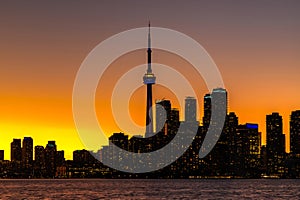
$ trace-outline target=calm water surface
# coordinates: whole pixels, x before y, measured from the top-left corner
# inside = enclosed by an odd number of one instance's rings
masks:
[[[205,179],[197,180],[114,180],[93,179],[71,180],[0,180],[0,199],[104,199],[192,199],[300,199],[300,180],[273,180],[269,179],[261,180],[203,180]]]

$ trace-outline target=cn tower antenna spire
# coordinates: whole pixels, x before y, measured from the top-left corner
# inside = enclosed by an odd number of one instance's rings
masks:
[[[152,54],[151,45],[151,37],[150,26],[151,28],[150,24],[150,20],[148,26],[148,48],[147,52],[148,56],[148,64],[147,73],[152,73],[151,64],[151,52]]]
[[[151,42],[150,29],[151,25],[150,27],[150,19],[149,21],[148,28],[149,26],[148,35],[148,49],[151,49]]]

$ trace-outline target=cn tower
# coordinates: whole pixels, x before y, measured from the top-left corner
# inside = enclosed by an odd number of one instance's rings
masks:
[[[153,136],[153,123],[151,123],[151,120],[153,120],[152,103],[152,85],[156,83],[155,82],[156,78],[152,72],[151,63],[151,52],[152,54],[151,46],[150,27],[150,21],[149,23],[148,42],[147,56],[148,64],[147,70],[145,74],[144,73],[143,81],[146,86],[147,84],[147,91],[146,110],[146,130],[145,137],[149,137]]]

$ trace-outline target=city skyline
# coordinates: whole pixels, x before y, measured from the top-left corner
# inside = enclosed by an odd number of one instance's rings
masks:
[[[155,121],[156,123],[155,132],[158,132],[159,127],[162,129],[161,132],[167,132],[170,126],[168,121],[169,117],[173,117],[177,118],[178,123],[187,122],[197,122],[200,127],[208,127],[210,124],[211,110],[210,112],[211,106],[211,101],[204,101],[211,98],[211,93],[203,95],[204,102],[202,108],[205,111],[201,121],[197,121],[197,108],[196,99],[193,97],[186,97],[185,101],[184,120],[179,120],[180,113],[177,108],[171,107],[172,102],[168,99],[158,100],[155,102],[155,106],[153,109],[156,109]],[[300,109],[292,111],[291,112],[289,120],[290,129],[292,133],[288,134],[294,139],[289,138],[294,142],[290,144],[291,151],[289,152],[286,151],[286,144],[285,140],[287,140],[286,134],[283,133],[283,119],[281,114],[277,112],[273,112],[266,115],[266,121],[267,133],[271,135],[267,135],[267,143],[272,144],[274,143],[274,145],[268,145],[273,148],[282,147],[281,152],[288,153],[292,153],[299,154],[299,148],[300,140],[299,136],[300,124]],[[34,147],[39,147],[43,145],[39,144],[33,145],[33,138],[30,136],[22,136],[23,140],[20,138],[12,138],[9,151],[10,159],[5,158],[3,151],[0,146],[0,152],[2,160],[19,161],[23,162],[28,163],[28,159],[33,159],[34,151],[33,152]],[[255,125],[257,130],[261,134],[259,130],[260,124],[255,123],[251,122],[247,122],[243,124]],[[234,112],[227,112],[228,117],[234,113],[234,117],[239,118],[238,114]],[[212,91],[214,92],[223,91],[227,92],[225,89],[217,88]],[[167,116],[162,117],[164,112],[160,106],[161,106],[165,109]],[[261,140],[260,138],[260,146],[267,146]],[[166,120],[163,125],[157,122],[162,120]],[[101,142],[99,142],[99,151],[104,145],[100,145]],[[47,140],[48,144],[47,145],[51,142],[56,142],[53,140]],[[110,134],[109,137],[118,132],[116,131]],[[226,108],[230,107],[227,103]],[[72,152],[77,150],[79,149],[73,149]],[[241,123],[237,125],[244,125]],[[160,105],[158,108],[156,105]],[[146,137],[141,135],[140,137]],[[32,155],[30,156],[30,151]]]
[[[72,149],[80,149],[84,148],[76,131],[72,116],[72,87],[77,70],[85,57],[97,44],[113,34],[132,28],[145,26],[150,18],[154,26],[171,28],[186,33],[203,45],[219,67],[229,94],[229,110],[237,113],[241,122],[259,123],[264,143],[266,134],[265,115],[275,111],[283,116],[283,132],[287,134],[286,146],[289,147],[289,118],[292,111],[299,109],[300,95],[297,91],[300,84],[299,76],[300,72],[298,55],[299,50],[299,1],[281,2],[255,2],[213,3],[192,1],[188,4],[177,1],[170,7],[170,2],[134,2],[130,3],[116,2],[117,6],[104,2],[87,4],[77,3],[70,5],[60,1],[59,6],[48,2],[44,4],[21,2],[17,4],[6,2],[2,3],[0,14],[1,18],[0,25],[3,29],[1,33],[0,62],[1,85],[0,116],[0,147],[5,150],[5,158],[9,157],[9,145],[13,138],[22,138],[27,135],[36,138],[34,145],[46,144],[48,140],[55,140],[60,148],[65,149],[67,159],[72,156]],[[107,135],[121,131],[112,120],[112,114],[106,109],[111,90],[116,81],[122,74],[138,64],[145,64],[146,54],[143,49],[122,56],[113,63],[101,81],[107,88],[99,88],[96,95],[97,115],[102,122]],[[173,67],[189,78],[193,84],[199,86],[195,89],[199,105],[203,105],[203,95],[209,92],[201,78],[191,70],[189,63],[175,55],[159,50],[153,50],[153,62],[163,63]],[[145,87],[141,83],[141,87],[134,94],[130,102],[130,110],[134,120],[142,126],[145,122]],[[175,107],[179,109],[182,118],[182,110],[173,93],[158,84],[153,87],[153,99],[170,99]],[[203,116],[202,106],[198,106],[197,121]],[[161,75],[155,71],[156,77]],[[116,13],[107,13],[112,10]]]
[[[206,121],[202,127],[196,119],[196,99],[188,96],[185,100],[185,120],[180,122],[178,110],[174,108],[169,100],[157,101],[156,114],[156,121],[164,124],[157,125],[158,133],[152,137],[143,139],[129,136],[123,133],[112,133],[109,139],[109,145],[100,147],[96,153],[85,149],[73,149],[72,160],[66,158],[63,150],[57,150],[56,141],[48,141],[45,147],[38,145],[33,147],[33,138],[24,136],[23,140],[14,138],[11,144],[11,161],[4,160],[3,150],[0,150],[0,175],[4,178],[84,178],[94,177],[103,178],[128,178],[132,177],[141,178],[156,178],[160,177],[167,178],[233,178],[299,178],[299,148],[300,140],[299,136],[300,130],[300,110],[292,111],[290,121],[293,138],[292,143],[291,153],[285,153],[285,137],[282,130],[282,116],[276,112],[266,115],[267,131],[267,146],[261,145],[261,133],[258,128],[258,124],[249,123],[241,124],[237,115],[233,112],[227,113],[222,133],[216,145],[206,157],[198,158],[198,152],[204,142],[209,126],[217,127],[213,119],[210,126]],[[133,175],[127,174],[107,166],[108,162],[117,162],[121,160],[118,156],[125,156],[114,150],[113,144],[129,152],[142,153],[154,150],[169,143],[180,131],[178,127],[192,124],[199,125],[196,136],[185,153],[171,164],[157,171]],[[210,117],[213,99],[219,100],[220,94],[227,93],[225,89],[217,88],[210,94],[203,95],[205,102],[203,106],[205,111],[204,120]],[[166,110],[166,122],[162,114],[161,106]],[[174,143],[170,149],[176,150],[180,145]],[[185,134],[189,134],[189,128],[180,129]],[[171,155],[167,154],[159,154],[163,157]],[[128,163],[128,167],[137,167]],[[228,107],[226,99],[226,108]]]

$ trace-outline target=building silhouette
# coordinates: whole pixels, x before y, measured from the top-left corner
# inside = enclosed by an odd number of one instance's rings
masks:
[[[287,172],[288,178],[300,178],[300,110],[295,110],[297,111],[292,111],[290,117],[290,153],[287,158],[286,160]]]
[[[48,144],[46,146],[44,151],[45,155],[45,170],[46,172],[45,176],[50,178],[55,177],[56,167],[57,166],[56,159],[57,147],[55,141],[48,141]]]
[[[64,152],[63,150],[59,150],[61,151],[57,151],[56,156],[56,165],[59,166],[63,166],[65,161]]]
[[[268,162],[267,151],[266,145],[262,145],[261,148],[260,154],[260,158],[259,163],[260,161],[260,169],[259,167],[261,174],[261,175],[266,176],[268,169],[267,171],[268,166]]]
[[[203,123],[203,127],[205,127],[207,129],[209,126],[211,118],[211,94],[206,94],[204,97],[203,103],[204,101],[204,105],[203,109],[204,108],[203,112],[204,114],[202,119]]]
[[[224,151],[226,156],[223,157],[224,161],[223,161],[226,165],[227,171],[226,170],[226,175],[232,175],[237,173],[237,168],[239,165],[239,157],[241,157],[240,153],[243,151],[237,151],[239,150],[238,145],[240,140],[243,140],[237,132],[239,124],[237,115],[233,112],[231,112],[226,116],[225,123],[223,129],[223,131],[220,137],[220,142],[223,146],[222,150]],[[220,159],[221,161],[222,162],[222,159]],[[221,151],[220,154],[222,154]]]
[[[247,138],[248,136],[249,146],[248,144],[249,150],[250,155],[254,155],[259,156],[261,152],[261,132],[258,131],[259,124],[246,123],[246,127],[248,131]]]
[[[171,108],[170,115],[170,116],[171,117],[167,118],[168,122],[168,134],[173,136],[174,135],[177,133],[180,123],[179,118],[179,110],[176,108]]]
[[[193,97],[187,97],[185,100],[185,122],[193,122],[197,121],[196,119],[197,113],[196,109],[197,107],[197,103],[195,98]]]
[[[11,161],[16,162],[14,161],[19,161],[19,163],[22,159],[22,154],[21,143],[21,139],[13,139],[13,142],[11,144]]]
[[[43,146],[42,146],[39,145],[34,147],[35,151],[34,156],[35,154],[34,168],[36,178],[37,177],[43,177],[43,174],[45,174],[45,150]]]
[[[73,151],[73,159],[74,163],[79,164],[90,164],[94,163],[95,159],[91,153],[91,152],[88,151],[84,149],[82,150],[77,150]]]
[[[156,132],[162,131],[166,136],[170,131],[170,126],[171,108],[171,102],[168,100],[160,100],[156,101]]]
[[[0,161],[3,161],[4,159],[4,150],[0,150]]]
[[[126,135],[123,133],[114,133],[113,135],[109,137],[109,141],[110,145],[112,143],[121,148],[125,150],[128,150],[128,135]]]
[[[234,174],[236,169],[237,161],[237,136],[236,131],[238,127],[238,118],[234,112],[230,112],[230,113],[226,115],[225,120],[224,126],[222,130],[222,132],[214,148],[211,152],[209,158],[209,162],[212,170],[212,174],[215,175],[219,175],[230,176]],[[212,126],[214,126],[214,122],[212,122]],[[214,99],[215,97],[214,96],[212,95]]]
[[[221,105],[221,106],[226,108],[226,113],[228,113],[228,95],[226,89],[222,88],[217,88],[213,89],[213,90],[211,94],[212,99],[214,99],[215,105]],[[224,95],[225,97],[225,102],[223,99]],[[215,108],[218,109],[220,108]]]
[[[152,85],[155,84],[156,77],[154,75],[152,71],[151,64],[151,52],[152,54],[151,46],[150,27],[150,21],[149,23],[148,42],[147,56],[148,60],[148,67],[146,73],[144,74],[143,81],[144,83],[147,87],[147,91],[146,110],[146,131],[145,136],[148,137],[153,136],[153,123],[151,123],[151,120],[153,120],[152,103]]]
[[[259,169],[260,167],[261,140],[261,134],[258,130],[258,124],[255,124],[247,123],[242,125],[238,125],[236,132],[235,141],[235,150],[234,154],[235,156],[234,163],[235,169],[234,174],[243,177],[260,177],[261,174]]]
[[[299,155],[300,157],[300,110],[297,110],[292,112],[290,118],[290,152],[295,155]]]
[[[267,175],[278,176],[282,176],[284,173],[284,169],[285,147],[285,135],[283,134],[282,117],[279,113],[274,112],[271,114],[266,116],[266,125],[267,141],[266,145],[267,151],[267,160],[268,158],[267,166],[268,172],[267,170]]]
[[[25,169],[28,169],[32,167],[33,161],[33,139],[30,137],[24,137],[22,145],[22,164]]]

